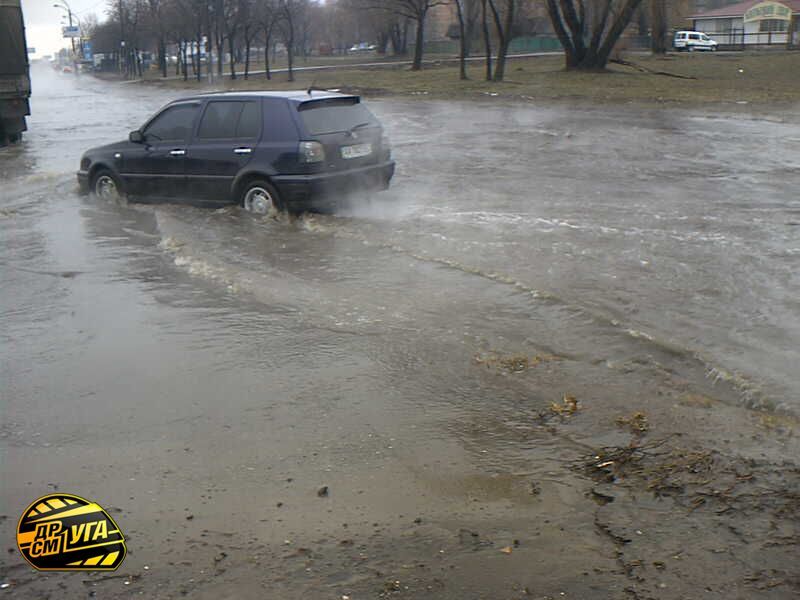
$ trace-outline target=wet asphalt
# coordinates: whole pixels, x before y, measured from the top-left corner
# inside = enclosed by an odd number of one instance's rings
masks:
[[[37,71],[29,133],[23,145],[0,151],[2,354],[2,531],[11,550],[2,560],[2,579],[30,598],[64,586],[73,594],[223,597],[256,597],[264,590],[336,598],[361,590],[364,598],[413,592],[419,597],[511,597],[515,594],[608,597],[625,593],[613,544],[597,530],[596,503],[570,462],[600,446],[627,443],[613,423],[613,410],[689,397],[711,398],[718,409],[713,417],[671,416],[670,428],[700,429],[721,444],[758,409],[779,418],[800,413],[800,270],[800,113],[750,114],[634,108],[597,108],[385,99],[370,102],[392,139],[398,172],[388,193],[354,200],[336,215],[252,217],[231,206],[112,204],[77,195],[74,172],[85,148],[119,139],[174,96],[172,92]],[[35,498],[53,490],[84,495],[108,507],[129,539],[130,554],[117,579],[34,574],[13,552],[13,532],[19,512]],[[566,421],[567,436],[555,435],[542,417],[569,394],[596,410],[586,418],[606,425],[590,433]],[[753,439],[738,448],[745,455],[773,461],[787,448],[784,441]]]

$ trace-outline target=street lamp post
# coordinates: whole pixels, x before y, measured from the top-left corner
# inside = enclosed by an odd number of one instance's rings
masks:
[[[78,21],[79,31],[80,33],[81,26],[80,19],[72,11],[66,0],[59,0],[59,3],[53,4],[53,7],[65,10],[67,13],[70,29],[73,25],[73,16]],[[75,56],[76,52],[74,37],[71,37],[71,43],[73,56]],[[79,36],[80,55],[83,57],[83,48],[82,37]]]

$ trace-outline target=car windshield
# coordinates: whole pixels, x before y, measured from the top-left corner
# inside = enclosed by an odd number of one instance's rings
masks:
[[[308,133],[312,135],[321,135],[331,133],[344,132],[356,128],[380,125],[376,119],[368,109],[355,98],[337,99],[314,101],[301,104],[298,108],[302,120]]]

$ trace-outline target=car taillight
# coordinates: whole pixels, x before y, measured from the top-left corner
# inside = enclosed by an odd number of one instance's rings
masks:
[[[299,151],[298,149],[299,162],[304,163],[315,163],[325,161],[325,154],[323,145],[321,143],[314,141],[304,141],[299,143]]]

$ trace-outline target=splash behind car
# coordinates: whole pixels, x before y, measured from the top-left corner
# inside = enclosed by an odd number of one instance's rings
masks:
[[[128,140],[88,150],[82,157],[78,177],[82,189],[106,198],[123,193],[133,197],[184,198],[228,201],[241,204],[246,210],[263,214],[273,209],[286,209],[293,212],[334,208],[349,192],[373,192],[387,189],[395,168],[388,140],[380,123],[358,96],[309,90],[292,92],[237,92],[205,94],[176,100],[163,108],[139,129],[130,133]]]

